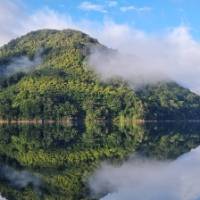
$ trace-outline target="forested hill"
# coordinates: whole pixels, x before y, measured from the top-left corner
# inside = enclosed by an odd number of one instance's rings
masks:
[[[147,86],[139,91],[133,91],[124,81],[112,80],[106,83],[101,81],[98,77],[87,65],[86,59],[92,48],[98,48],[110,52],[111,50],[102,45],[95,39],[81,32],[72,30],[65,30],[61,31],[53,30],[40,30],[31,33],[12,41],[0,49],[0,119],[45,119],[60,120],[72,118],[75,119],[83,119],[88,121],[96,119],[122,119],[126,118],[133,119],[200,119],[200,97],[174,83],[164,84],[159,84],[155,86]]]
[[[199,120],[200,118],[200,96],[199,96],[192,92],[188,89],[182,87],[176,83],[172,82],[168,83],[158,83],[155,85],[150,85],[143,88],[138,91],[137,94],[141,100],[142,100],[145,112],[145,118],[153,120],[153,119],[160,120]]]

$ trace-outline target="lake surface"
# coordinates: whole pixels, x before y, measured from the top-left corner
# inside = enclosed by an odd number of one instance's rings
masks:
[[[171,160],[170,162],[200,145],[200,123],[149,123],[144,125],[135,125],[127,127],[110,126],[101,124],[92,126],[78,125],[71,126],[59,125],[0,125],[0,192],[2,196],[12,200],[31,199],[70,199],[89,199],[102,198],[110,192],[108,188],[99,190],[98,194],[91,190],[90,179],[102,163],[106,161],[112,166],[123,166],[123,163],[132,157],[133,161],[135,157],[146,158],[163,162],[167,160]]]

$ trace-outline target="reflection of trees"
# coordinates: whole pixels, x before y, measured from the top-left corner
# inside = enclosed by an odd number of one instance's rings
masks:
[[[184,153],[189,151],[191,149],[197,147],[200,143],[200,124],[198,123],[157,123],[153,124],[147,124],[145,128],[146,132],[145,136],[147,138],[145,142],[139,147],[138,151],[143,154],[147,156],[154,157],[160,159],[173,159]]]
[[[71,199],[79,199],[88,196],[88,192],[85,183],[89,174],[98,166],[101,161],[106,160],[115,161],[124,159],[133,152],[138,152],[144,155],[161,159],[174,158],[187,151],[199,145],[200,137],[198,130],[200,125],[196,124],[188,125],[180,124],[147,124],[143,126],[134,125],[126,127],[108,126],[100,123],[93,126],[75,126],[55,125],[35,126],[37,125],[9,126],[4,125],[0,127],[0,158],[3,163],[16,166],[30,170],[37,173],[43,179],[47,186],[47,191],[43,191],[45,198],[52,196],[63,200],[67,193]],[[17,191],[8,187],[4,191],[10,194],[14,192],[20,196]],[[27,193],[27,198],[34,192],[30,188]],[[0,193],[4,189],[0,184]],[[21,199],[17,197],[16,199]]]

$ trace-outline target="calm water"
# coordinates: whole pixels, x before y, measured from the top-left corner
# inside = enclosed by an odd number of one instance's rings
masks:
[[[113,164],[119,164],[128,159],[130,155],[139,155],[143,157],[153,158],[157,160],[172,160],[200,145],[200,123],[170,123],[158,124],[148,124],[139,126],[123,127],[114,127],[102,125],[90,126],[79,125],[75,126],[53,125],[38,126],[34,125],[11,125],[13,126],[3,125],[0,128],[0,193],[8,199],[88,199],[92,199],[90,190],[88,186],[88,178],[98,167],[102,161],[109,161]]]

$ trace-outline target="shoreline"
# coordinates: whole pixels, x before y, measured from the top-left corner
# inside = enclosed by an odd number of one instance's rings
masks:
[[[30,120],[26,119],[22,120],[6,120],[0,119],[0,125],[3,124],[41,124],[39,125],[46,124],[73,124],[73,120],[72,119],[54,120],[50,120],[34,119]],[[139,124],[156,123],[190,123],[200,123],[200,119],[198,120],[164,120],[149,120],[139,119],[135,119],[133,120],[126,120],[122,123],[125,124]],[[116,122],[115,120],[114,125]],[[100,122],[103,123],[103,121]],[[74,121],[76,121],[75,119]],[[106,123],[106,120],[105,121]],[[120,125],[120,122],[119,123]]]
[[[2,120],[1,118],[0,122],[0,126],[2,124],[42,124],[40,125],[45,124],[53,124],[58,123],[63,124],[61,123],[66,124],[72,124],[72,121],[68,119],[66,120],[67,119],[63,120],[43,120],[39,119],[25,120]]]

